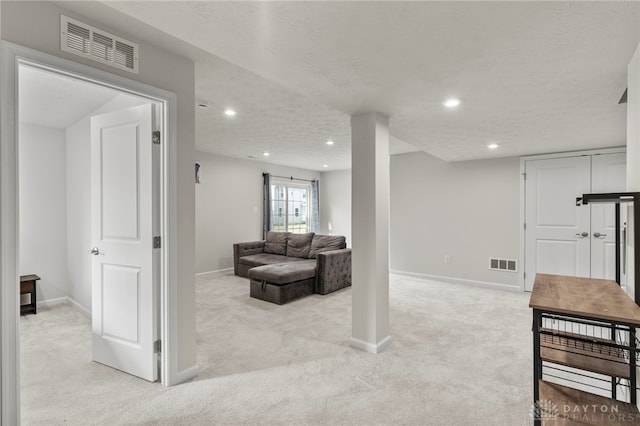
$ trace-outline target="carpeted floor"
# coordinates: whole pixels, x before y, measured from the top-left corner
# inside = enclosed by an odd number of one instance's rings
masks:
[[[193,381],[168,389],[91,362],[90,322],[68,305],[59,305],[21,318],[22,421],[24,425],[114,425],[118,424],[215,425],[287,424],[292,425],[531,425],[530,411],[532,366],[531,319],[527,294],[500,291],[392,276],[390,286],[391,326],[393,342],[383,353],[374,356],[349,347],[351,320],[351,289],[347,289],[324,296],[316,295],[282,306],[248,298],[248,280],[227,275],[211,279],[198,279],[197,287],[198,362],[202,373]]]

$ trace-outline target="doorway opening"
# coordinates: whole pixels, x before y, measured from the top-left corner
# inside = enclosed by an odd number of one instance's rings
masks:
[[[161,105],[144,98],[21,63],[19,70],[19,156],[20,244],[19,273],[21,277],[37,275],[36,291],[21,295],[21,310],[42,305],[70,304],[91,321],[89,341],[93,340],[91,359],[154,382],[159,376],[159,359],[152,346],[159,336],[159,303],[157,287],[158,274],[154,273],[154,251],[151,244],[143,244],[158,234],[158,184],[152,180],[154,167],[151,135],[161,121]],[[149,130],[135,115],[146,111]],[[143,147],[144,130],[147,134],[148,147]],[[147,151],[148,159],[140,158]]]
[[[159,106],[160,129],[162,137],[157,161],[159,178],[158,223],[163,242],[162,247],[155,252],[159,260],[154,269],[158,277],[158,290],[159,310],[157,320],[159,337],[163,344],[159,357],[161,383],[168,386],[179,382],[181,377],[176,377],[175,345],[173,344],[176,334],[173,328],[177,312],[176,245],[177,230],[173,213],[176,195],[176,94],[90,67],[6,42],[2,42],[3,69],[2,90],[3,94],[0,104],[2,121],[0,198],[3,206],[1,217],[2,246],[0,250],[0,271],[2,275],[1,321],[3,327],[1,351],[3,388],[2,397],[2,422],[17,423],[20,418],[20,337],[18,332],[20,319],[19,270],[20,257],[19,206],[19,95],[19,68],[24,66],[51,73],[77,81],[112,89],[142,98]]]

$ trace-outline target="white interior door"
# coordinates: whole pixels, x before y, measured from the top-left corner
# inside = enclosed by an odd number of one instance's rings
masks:
[[[525,185],[525,216],[526,220],[525,241],[525,290],[531,291],[536,273],[544,273],[590,277],[590,208],[576,206],[576,198],[590,192],[590,156],[585,156],[527,161],[525,169],[526,176]]]
[[[615,204],[598,204],[591,204],[591,277],[615,280]],[[626,187],[626,153],[621,153],[614,154],[596,155],[592,157],[592,193],[624,192]],[[621,205],[621,228],[626,219],[626,207]]]
[[[159,149],[152,142],[152,132],[155,127],[154,105],[148,104],[94,117],[91,121],[92,211],[92,328],[93,360],[153,382],[158,379],[158,359],[153,347],[158,335],[158,277],[154,263],[153,237],[158,225],[154,209],[158,183],[154,178],[154,150]]]

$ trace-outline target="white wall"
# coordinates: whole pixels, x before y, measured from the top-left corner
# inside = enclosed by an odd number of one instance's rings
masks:
[[[514,158],[446,163],[423,152],[391,156],[391,269],[415,273],[518,286],[518,277],[516,273],[492,271],[488,270],[488,257],[519,259],[519,158]],[[450,264],[444,261],[446,255],[451,257]]]
[[[518,287],[518,273],[488,271],[488,257],[519,259],[519,158],[512,158],[448,163],[422,152],[390,156],[391,187],[390,196],[390,268],[396,271],[499,284]],[[350,198],[351,171],[322,172],[320,184],[322,232],[346,235],[349,242],[351,206]],[[451,263],[444,263],[444,255],[451,256]],[[333,231],[329,231],[328,222],[332,222]]]
[[[348,247],[351,247],[351,170],[342,170],[340,171],[322,172],[319,185],[320,195],[320,205],[321,233],[331,235],[345,235]]]
[[[195,288],[194,267],[195,251],[194,236],[195,198],[193,181],[195,79],[193,62],[183,57],[181,53],[173,53],[154,45],[155,35],[167,37],[158,31],[143,26],[131,25],[132,20],[96,2],[67,2],[69,8],[86,7],[86,17],[51,2],[20,2],[2,1],[2,40],[11,42],[91,67],[157,87],[177,94],[177,147],[176,151],[177,165],[177,201],[171,216],[177,226],[177,281],[179,288],[177,292],[177,316],[174,323],[172,344],[177,350],[175,359],[170,367],[175,381],[189,379],[196,370]],[[139,75],[123,71],[60,50],[60,13],[125,38],[140,45]]]
[[[628,69],[627,114],[627,191],[640,191],[640,44],[629,64]]]
[[[267,172],[273,175],[288,176],[304,179],[320,179],[320,173],[301,169],[273,165],[257,161],[237,159],[196,151],[196,160],[200,165],[200,184],[196,184],[196,272],[201,273],[221,270],[233,267],[233,243],[245,241],[253,241],[262,239],[262,173]],[[320,180],[320,189],[324,181]]]
[[[91,312],[91,256],[86,252],[95,245],[91,238],[91,171],[90,120],[92,116],[114,111],[143,104],[145,101],[132,96],[120,94],[95,111],[87,111],[87,116],[71,126],[66,130],[67,196],[67,222],[68,236],[67,243],[68,267],[70,280],[68,292],[71,299],[87,312]]]
[[[640,191],[640,44],[639,44],[628,66],[627,119],[627,191]],[[634,264],[634,251],[640,247],[635,247],[633,238],[630,238],[628,242],[627,259],[629,259],[627,271],[627,284],[626,289],[631,298],[635,300],[635,284],[634,280],[635,268],[640,266]],[[640,224],[629,221],[629,235],[634,235],[636,232],[640,232]],[[633,217],[634,209],[640,206],[632,206],[628,208],[628,217]],[[637,374],[640,374],[640,368],[637,368]],[[640,398],[640,390],[636,395]],[[640,400],[636,406],[640,407]]]
[[[640,191],[640,45],[639,45],[628,66],[627,118],[627,191]],[[634,277],[636,267],[640,267],[633,262],[635,250],[640,248],[635,247],[633,238],[629,238],[627,250],[627,281],[626,290],[630,297],[635,300],[635,282]],[[640,232],[639,225],[630,220],[628,230],[630,235],[634,235],[635,232]],[[640,206],[628,206],[628,217],[632,219],[635,208],[640,208]]]
[[[66,229],[66,215],[65,136],[63,130],[23,123],[19,127],[20,136],[19,145],[20,249],[20,260],[19,271],[20,275],[36,274],[42,279],[37,282],[37,302],[66,297],[68,282],[66,245],[67,241]],[[30,303],[29,296],[25,295],[21,299],[21,303]]]
[[[91,247],[91,209],[90,198],[91,174],[90,151],[90,123],[88,117],[66,129],[67,183],[67,248],[69,279],[69,297],[87,312],[91,312],[91,259],[87,252]]]
[[[476,281],[518,286],[518,273],[487,270],[489,257],[519,259],[519,158],[511,158],[447,163],[423,152],[391,156],[391,268],[395,270]],[[445,254],[451,257],[451,263],[444,263]]]

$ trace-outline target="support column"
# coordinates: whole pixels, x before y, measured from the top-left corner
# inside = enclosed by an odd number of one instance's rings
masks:
[[[372,353],[378,353],[391,342],[389,327],[389,184],[390,178],[388,117],[377,113],[365,113],[351,117],[352,139],[352,331],[351,346]]]

